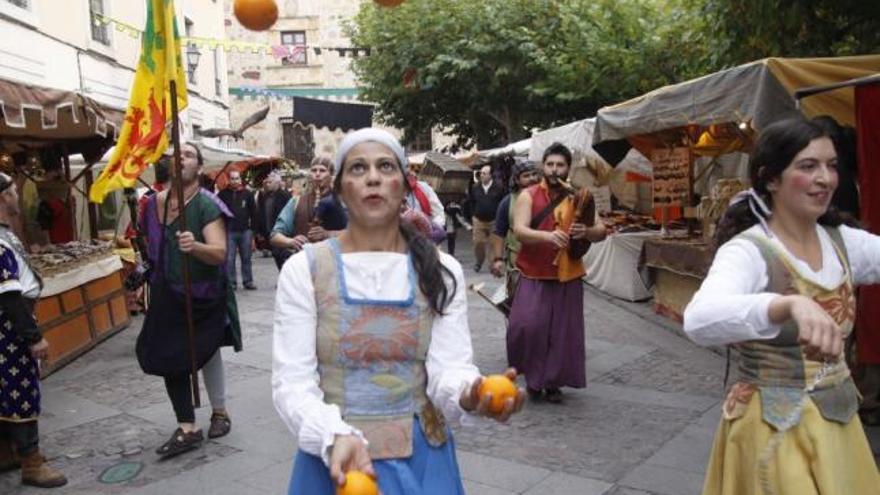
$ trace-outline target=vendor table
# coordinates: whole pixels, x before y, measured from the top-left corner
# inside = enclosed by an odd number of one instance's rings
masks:
[[[38,324],[50,346],[48,359],[41,370],[43,377],[58,369],[95,346],[99,342],[128,326],[131,320],[126,304],[121,272],[122,263],[117,255],[110,255],[82,265],[61,271],[44,279],[44,287],[35,309]]]
[[[643,244],[648,239],[657,237],[658,233],[653,230],[643,232],[619,233],[612,234],[603,241],[592,244],[584,259],[586,274],[584,281],[603,292],[612,296],[630,301],[639,301],[649,299],[651,295],[651,289],[643,280],[638,271],[638,263]]]
[[[654,308],[656,312],[682,323],[684,310],[701,284],[707,273],[714,256],[714,249],[701,239],[654,237],[644,241],[641,263],[654,285]]]

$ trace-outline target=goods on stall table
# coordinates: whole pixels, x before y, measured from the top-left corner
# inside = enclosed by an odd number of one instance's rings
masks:
[[[636,232],[650,230],[659,230],[660,226],[653,217],[622,210],[607,212],[600,212],[600,217],[603,223],[617,232],[623,233],[630,232]]]
[[[33,266],[40,272],[42,276],[47,277],[91,263],[96,260],[110,256],[115,245],[111,242],[94,239],[85,241],[76,241],[44,247],[40,253],[31,254],[29,258]]]

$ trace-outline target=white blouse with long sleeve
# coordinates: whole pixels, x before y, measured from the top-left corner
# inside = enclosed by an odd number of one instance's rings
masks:
[[[684,330],[691,339],[702,345],[719,345],[759,339],[772,339],[778,335],[781,325],[770,324],[769,305],[779,294],[767,292],[768,268],[757,246],[750,240],[736,237],[719,248],[706,278],[684,312]],[[863,230],[842,226],[840,230],[850,263],[854,284],[859,285],[877,283],[880,279],[880,237]],[[829,235],[821,226],[816,225],[822,252],[822,268],[818,271],[812,270],[807,263],[796,258],[776,237],[768,235],[761,226],[756,225],[746,231],[771,240],[777,248],[787,255],[799,275],[829,289],[833,289],[842,281],[845,273]]]
[[[299,440],[299,448],[307,453],[322,457],[326,465],[335,434],[362,434],[343,421],[339,407],[325,402],[323,392],[319,387],[318,361],[316,351],[317,311],[309,262],[304,250],[291,257],[282,268],[278,281],[274,321],[272,386],[274,404],[283,421]],[[450,423],[460,422],[467,413],[459,405],[460,394],[481,374],[472,362],[473,356],[467,316],[467,301],[463,271],[457,260],[445,253],[440,253],[440,262],[454,274],[457,290],[444,315],[434,317],[431,338],[426,360],[428,398],[440,409]],[[395,253],[358,252],[342,254],[345,278],[350,297],[358,299],[389,300],[405,300],[410,294],[407,255]]]

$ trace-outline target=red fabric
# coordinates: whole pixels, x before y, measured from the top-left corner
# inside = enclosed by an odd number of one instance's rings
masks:
[[[53,199],[45,200],[52,212],[52,223],[49,232],[49,239],[52,244],[63,244],[74,240],[74,231],[72,213],[75,209],[75,198],[71,196],[69,199],[70,203],[69,205],[64,201],[60,199]]]
[[[418,184],[417,178],[412,175],[408,175],[408,181],[415,198],[418,202],[423,213],[429,217],[430,217],[432,212],[429,200],[427,196]]]
[[[642,183],[648,183],[652,182],[652,178],[647,176],[636,173],[637,172],[627,171],[625,174],[625,182]]]
[[[143,213],[146,209],[146,205],[149,200],[150,195],[145,193],[138,198],[137,205],[137,216],[139,225],[144,225],[143,217]],[[131,239],[135,237],[137,233],[134,225],[129,224],[125,233],[125,239]],[[160,183],[154,183],[151,189],[155,194],[162,191],[166,188]]]
[[[856,112],[861,214],[861,219],[868,230],[876,234],[880,234],[880,84],[856,87]],[[856,331],[857,335],[858,361],[864,364],[880,364],[880,284],[860,288],[859,295]]]
[[[566,282],[582,277],[585,273],[582,261],[578,258],[572,258],[566,249],[564,256],[557,257],[559,250],[547,241],[533,244],[523,244],[517,256],[516,264],[524,276],[532,279],[551,280]],[[574,211],[574,206],[571,198],[566,198],[549,214],[541,221],[536,230],[547,231],[553,231],[557,229],[565,229],[573,219]],[[552,202],[546,182],[542,182],[530,187],[522,192],[530,195],[532,200],[531,219],[536,217]]]

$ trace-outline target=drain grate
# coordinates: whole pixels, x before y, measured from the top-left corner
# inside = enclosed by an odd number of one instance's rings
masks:
[[[126,482],[136,477],[141,471],[144,465],[140,462],[124,461],[109,467],[102,472],[98,479],[101,483],[108,484],[116,484]]]

